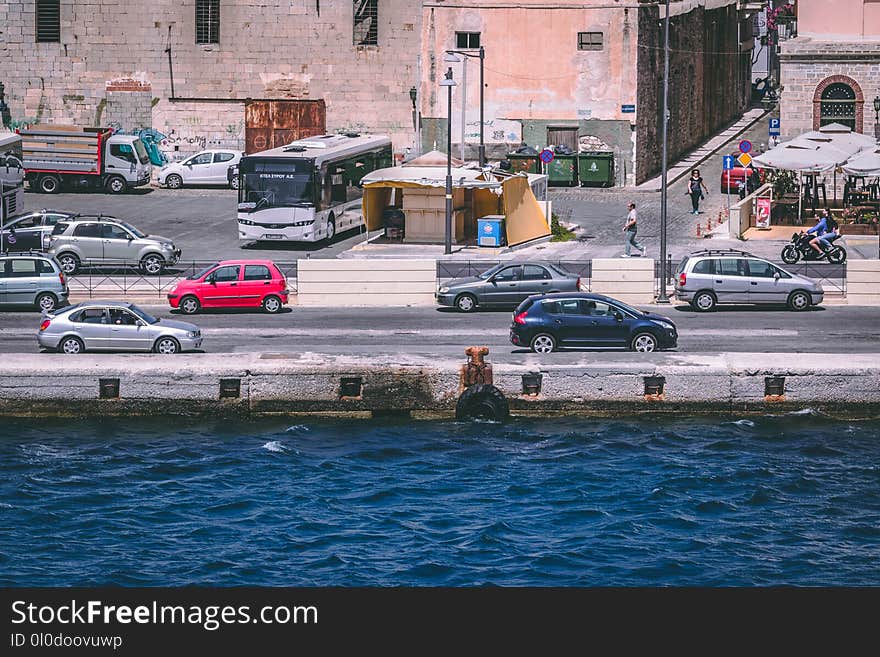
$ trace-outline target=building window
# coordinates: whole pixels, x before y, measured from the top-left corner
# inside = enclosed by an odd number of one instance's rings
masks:
[[[220,0],[196,0],[195,18],[196,34],[196,44],[219,44],[220,10]]]
[[[834,83],[825,88],[821,95],[820,110],[820,127],[833,123],[837,123],[847,126],[856,132],[856,95],[852,87],[843,83]]]
[[[578,50],[603,50],[603,32],[578,32]]]
[[[480,39],[481,33],[477,32],[455,32],[456,40],[456,48],[461,49],[479,49],[480,45]]]
[[[378,0],[353,0],[354,6],[353,41],[355,45],[378,45]]]
[[[36,42],[60,42],[60,0],[37,0],[36,5]]]

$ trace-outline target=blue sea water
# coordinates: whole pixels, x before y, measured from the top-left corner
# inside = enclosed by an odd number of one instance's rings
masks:
[[[62,421],[4,419],[0,425],[0,586],[186,585],[359,586],[366,585],[462,586],[481,585],[578,586],[880,585],[880,426],[875,422],[839,422],[807,413],[745,419],[527,419],[501,425],[485,423],[285,420],[209,421],[172,417]]]

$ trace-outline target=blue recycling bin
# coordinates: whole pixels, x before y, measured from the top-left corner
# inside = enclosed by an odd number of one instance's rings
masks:
[[[504,229],[504,215],[488,215],[477,219],[477,224],[478,236],[477,240],[478,246],[487,247],[496,247],[506,245],[506,235]]]

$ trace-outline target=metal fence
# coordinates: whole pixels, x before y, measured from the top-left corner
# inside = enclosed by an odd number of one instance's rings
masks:
[[[77,273],[69,278],[69,286],[72,292],[87,292],[91,295],[98,293],[105,295],[119,293],[123,294],[132,293],[161,295],[173,288],[181,279],[193,276],[219,261],[193,261],[181,262],[163,269],[162,273],[155,275],[144,274],[140,269],[138,261],[120,262],[109,265],[82,265]],[[297,276],[297,262],[273,262],[288,280],[295,280]]]
[[[437,279],[459,278],[476,276],[489,269],[506,261],[481,260],[475,261],[437,260]],[[592,260],[581,260],[579,261],[541,261],[567,271],[584,279],[591,279],[592,265]],[[511,260],[508,264],[518,264]]]

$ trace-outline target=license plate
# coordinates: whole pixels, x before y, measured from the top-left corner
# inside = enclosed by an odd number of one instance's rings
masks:
[[[270,234],[264,234],[264,239],[273,240],[279,240],[283,239],[284,235]]]

